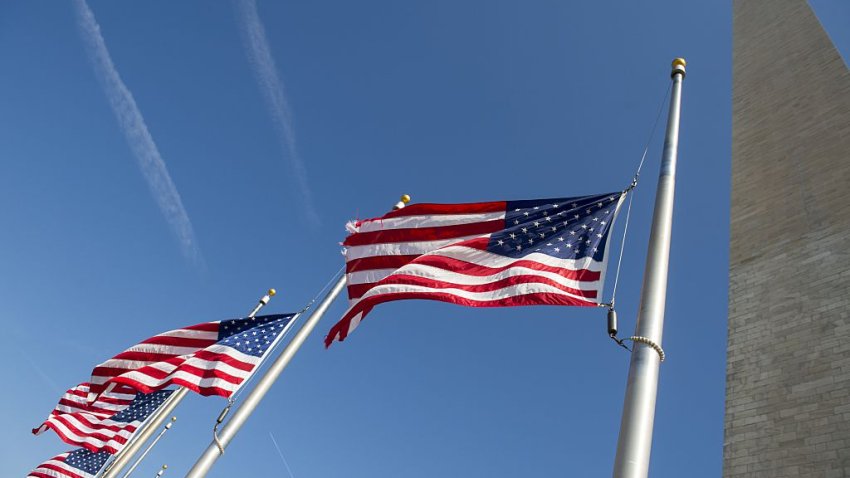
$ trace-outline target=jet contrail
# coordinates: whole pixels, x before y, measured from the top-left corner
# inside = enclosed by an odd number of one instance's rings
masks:
[[[107,98],[145,178],[152,194],[164,216],[178,238],[184,256],[202,268],[204,263],[194,235],[193,229],[178,192],[171,178],[132,94],[122,80],[114,65],[106,46],[98,24],[90,8],[84,0],[75,0],[79,27],[89,55],[97,75],[103,86]]]
[[[278,453],[289,474],[291,478],[294,478],[294,475],[291,470],[285,458],[274,437],[271,431],[270,430],[269,434],[274,446]]]
[[[292,115],[285,93],[284,85],[278,74],[265,32],[257,11],[255,0],[237,0],[236,4],[240,19],[240,27],[249,60],[273,121],[279,141],[287,154],[294,174],[299,192],[302,197],[306,218],[315,225],[319,223],[320,219],[313,204],[312,193],[308,185],[306,168],[297,151]]]
[[[20,355],[27,361],[36,373],[49,388],[51,393],[62,393],[65,389],[61,388],[56,381],[41,368],[31,356],[27,353],[25,349],[21,347],[17,347]]]

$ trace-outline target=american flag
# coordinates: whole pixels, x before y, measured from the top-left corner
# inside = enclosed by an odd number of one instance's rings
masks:
[[[99,418],[107,418],[126,408],[134,400],[137,391],[126,386],[118,387],[110,393],[101,395],[94,403],[88,403],[89,383],[85,382],[65,392],[57,405],[51,413],[51,416],[68,415],[83,412],[90,413]],[[39,430],[44,431],[40,428],[33,431]]]
[[[160,390],[172,384],[180,385],[205,396],[214,395],[230,397],[250,375],[269,347],[297,314],[277,314],[249,318],[203,323],[166,332],[147,339],[95,367],[92,374],[88,399],[91,403],[100,394],[120,384],[124,384],[144,393]]]
[[[122,385],[107,393],[102,394],[93,404],[86,403],[90,384],[84,383],[67,391],[44,423],[32,432],[37,435],[51,428],[66,443],[83,447],[92,452],[104,451],[113,454],[120,450],[145,419],[159,407],[172,392],[168,390],[147,394],[138,393],[132,388]]]
[[[399,299],[429,299],[476,307],[493,307],[527,305],[557,305],[598,306],[601,300],[609,232],[624,195],[623,191],[607,194],[569,198],[462,204],[416,204],[387,214],[380,218],[358,221],[349,225],[350,234],[343,243],[345,248],[349,309],[325,338],[325,345],[344,340],[376,304]]]
[[[79,449],[74,451],[62,453],[41,464],[27,475],[27,478],[94,478],[98,472],[105,464],[111,455],[105,452],[93,453],[84,449]]]

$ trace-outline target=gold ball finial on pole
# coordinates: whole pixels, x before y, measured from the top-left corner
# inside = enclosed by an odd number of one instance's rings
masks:
[[[400,199],[400,200],[393,208],[393,210],[398,210],[403,208],[411,201],[411,197],[407,194],[403,194]]]
[[[686,68],[686,59],[679,57],[672,60],[672,68],[671,77],[677,74],[681,74],[684,77],[686,73],[685,66]]]
[[[253,318],[260,309],[265,306],[274,295],[276,295],[276,289],[270,288],[264,296],[260,299],[258,303],[253,310],[249,313],[248,318]]]

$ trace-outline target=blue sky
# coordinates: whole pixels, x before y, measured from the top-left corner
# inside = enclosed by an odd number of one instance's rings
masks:
[[[87,379],[92,366],[145,337],[183,325],[244,315],[269,286],[279,290],[268,312],[297,311],[317,293],[342,265],[339,246],[347,219],[380,216],[405,192],[416,201],[447,202],[541,198],[599,193],[625,188],[634,172],[669,81],[669,60],[684,55],[689,63],[684,89],[679,171],[664,344],[669,360],[662,365],[651,470],[653,477],[719,477],[722,460],[731,120],[731,6],[726,2],[259,2],[90,2],[91,18],[81,17],[84,3],[6,2],[0,6],[0,105],[0,241],[0,313],[6,326],[8,361],[0,465],[3,476],[22,476],[40,462],[68,448],[54,436],[30,436],[65,389]],[[612,470],[629,356],[606,338],[604,310],[542,307],[479,310],[417,300],[380,305],[347,341],[324,351],[320,339],[345,309],[339,300],[209,476],[291,476],[275,449],[277,443],[295,477],[328,476],[609,476]],[[634,327],[665,118],[661,118],[636,195],[618,295],[621,329],[628,335]],[[178,423],[134,476],[151,476],[166,462],[169,476],[182,476],[210,441],[212,424],[225,401],[192,396],[177,410]],[[846,57],[850,43],[850,7],[839,0],[817,0],[812,4]]]

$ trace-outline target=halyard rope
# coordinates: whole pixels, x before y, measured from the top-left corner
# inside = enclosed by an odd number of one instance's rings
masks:
[[[643,166],[651,143],[658,125],[666,101],[670,91],[670,86],[668,86],[660,104],[655,120],[648,137],[638,166],[631,183],[623,192],[623,194],[629,194],[629,199],[627,208],[626,221],[624,226],[624,230],[620,246],[620,249],[610,303],[610,308],[614,308],[622,261],[630,218],[630,213],[632,204],[633,192],[638,183],[642,167]]]
[[[671,90],[671,86],[668,86],[660,104],[657,114],[644,148],[640,161],[631,183],[622,193],[629,195],[625,222],[615,274],[610,303],[600,305],[607,305],[609,309],[613,311],[615,309],[616,293],[620,275],[622,262],[629,224],[634,190],[637,186],[644,163],[651,143],[656,131],[665,104]],[[665,360],[666,356],[661,346],[657,344],[649,338],[638,336],[632,336],[627,339],[618,339],[615,333],[610,335],[610,338],[621,347],[630,351],[634,351],[623,343],[628,340],[634,343],[642,343],[654,349],[658,353],[661,363]]]

